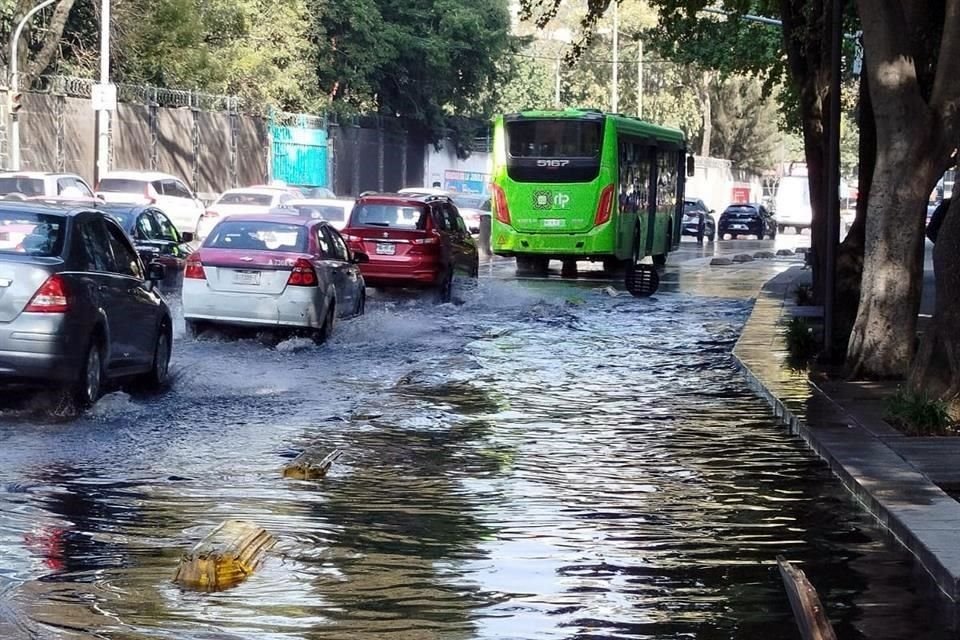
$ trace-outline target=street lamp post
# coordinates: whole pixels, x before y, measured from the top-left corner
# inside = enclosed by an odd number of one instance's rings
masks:
[[[643,42],[638,37],[637,76],[637,117],[642,119],[643,111]]]
[[[619,85],[619,32],[618,1],[614,0],[613,7],[613,59],[612,76],[611,99],[611,112],[618,113]]]
[[[100,73],[100,93],[98,102],[95,106],[97,112],[96,125],[94,183],[99,183],[100,179],[109,169],[109,131],[111,106],[108,91],[110,76],[109,66],[110,42],[110,0],[102,0],[101,7]],[[111,99],[115,100],[115,93]]]
[[[10,117],[10,170],[20,170],[20,151],[19,114],[13,110],[13,100],[19,93],[18,43],[24,28],[36,13],[53,3],[56,0],[43,0],[26,14],[17,26],[11,37],[10,44],[10,90],[8,96],[8,110]]]

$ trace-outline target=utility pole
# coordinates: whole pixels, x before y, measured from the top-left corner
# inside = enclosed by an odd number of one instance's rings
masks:
[[[611,111],[616,114],[619,110],[618,107],[619,89],[618,85],[619,79],[618,69],[619,65],[618,61],[619,49],[619,30],[618,1],[614,0],[613,5],[613,60],[611,98]]]
[[[843,30],[843,4],[841,0],[832,0],[831,45],[831,78],[827,157],[826,170],[827,174],[825,184],[826,188],[824,213],[826,217],[825,243],[824,306],[824,355],[831,360],[835,354],[833,342],[836,268],[836,251],[839,233],[839,197],[840,175],[839,161],[841,106],[841,65]]]
[[[642,40],[638,38],[637,75],[637,117],[642,119],[643,109],[643,44]]]
[[[100,69],[100,78],[99,87],[94,86],[93,106],[96,111],[95,151],[94,184],[99,183],[100,179],[109,169],[109,145],[110,111],[115,110],[116,100],[115,86],[110,85],[110,0],[101,0]]]
[[[56,0],[43,0],[26,14],[17,26],[11,37],[10,44],[10,90],[8,94],[8,112],[10,116],[10,169],[16,171],[20,170],[20,152],[19,117],[18,109],[14,107],[14,102],[19,99],[20,89],[19,83],[18,52],[18,45],[22,32],[27,24],[36,13],[53,3]]]

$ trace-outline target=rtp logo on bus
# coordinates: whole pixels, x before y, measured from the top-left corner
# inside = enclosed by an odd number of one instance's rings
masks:
[[[571,198],[568,194],[560,192],[555,193],[547,190],[539,190],[534,192],[533,201],[534,208],[539,210],[552,209],[566,209]]]

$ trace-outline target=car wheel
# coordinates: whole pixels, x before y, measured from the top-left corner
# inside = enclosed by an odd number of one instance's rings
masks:
[[[319,345],[326,343],[333,333],[336,321],[336,316],[335,301],[331,301],[328,307],[327,313],[324,319],[322,326],[314,332],[313,338],[315,343]]]
[[[701,225],[698,230],[697,237],[696,235],[697,243],[699,244],[703,244],[704,239],[705,235],[705,229],[703,225]]]
[[[76,406],[82,409],[90,407],[99,399],[102,389],[104,370],[102,353],[103,349],[100,341],[94,339],[89,346],[70,395]]]
[[[172,346],[169,327],[165,324],[161,326],[157,340],[153,362],[150,372],[144,376],[143,381],[147,387],[154,390],[163,386],[167,381],[169,374],[169,364],[172,352]]]
[[[714,242],[716,238],[716,233],[712,233],[714,234],[710,234],[708,237],[709,242]]]
[[[758,241],[759,240],[763,241],[765,236],[762,230],[756,235]]]
[[[437,302],[441,304],[451,302],[452,299],[454,275],[452,269],[447,271],[437,289]]]
[[[782,234],[783,233],[785,232],[786,227],[783,225],[778,225],[778,232]]]
[[[516,261],[516,269],[517,275],[539,276],[547,274],[549,264],[549,260],[533,256],[517,256]]]
[[[207,324],[200,321],[186,319],[185,324],[186,334],[189,339],[197,339],[207,328]]]
[[[361,290],[359,297],[357,308],[355,315],[358,316],[363,316],[365,313],[365,305],[366,295],[364,290]]]

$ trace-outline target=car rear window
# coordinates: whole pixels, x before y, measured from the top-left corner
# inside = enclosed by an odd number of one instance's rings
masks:
[[[0,178],[0,195],[6,195],[16,193],[31,197],[45,195],[44,188],[44,184],[42,179],[13,176]]]
[[[479,195],[466,195],[462,196],[453,196],[453,201],[458,208],[464,208],[481,209],[483,206],[486,199],[485,196]]]
[[[147,182],[142,180],[111,178],[105,178],[100,182],[97,190],[101,192],[124,193],[141,193],[145,192]]]
[[[0,210],[0,253],[11,253],[47,257],[60,255],[63,249],[66,219],[61,216],[38,213],[9,212]]]
[[[242,192],[224,193],[217,202],[217,204],[232,205],[269,206],[270,206],[273,200],[273,196],[269,194]]]
[[[350,222],[351,226],[368,226],[416,230],[425,230],[428,218],[426,207],[422,206],[401,204],[364,203],[355,207]]]
[[[332,205],[306,205],[299,204],[295,205],[290,205],[302,216],[314,219],[320,219],[331,222],[343,222],[346,217],[346,211],[344,207]]]
[[[307,252],[307,234],[304,226],[274,222],[238,220],[228,220],[218,224],[203,244],[204,248],[245,250],[252,251]]]
[[[732,206],[727,208],[727,213],[748,214],[756,214],[757,212],[756,208],[747,206]]]

